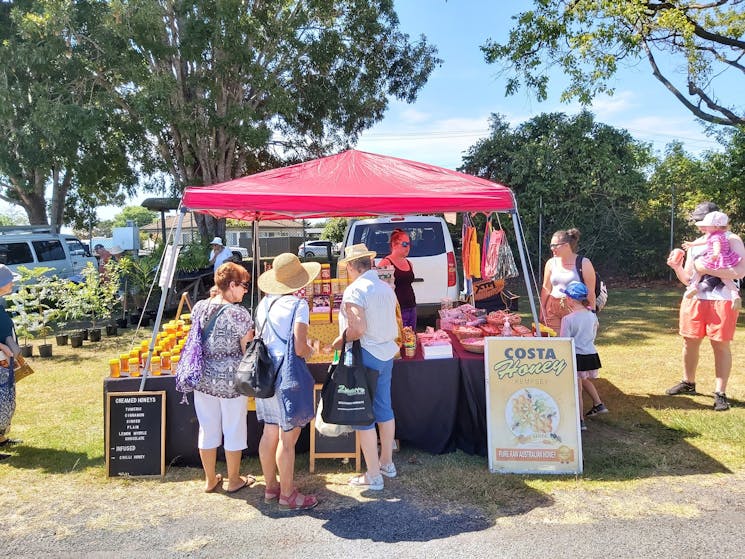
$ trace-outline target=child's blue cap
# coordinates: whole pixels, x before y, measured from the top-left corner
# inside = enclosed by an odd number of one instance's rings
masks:
[[[577,300],[583,300],[587,298],[588,292],[587,286],[583,283],[578,281],[573,281],[568,284],[566,289],[561,289],[561,291],[571,298]]]

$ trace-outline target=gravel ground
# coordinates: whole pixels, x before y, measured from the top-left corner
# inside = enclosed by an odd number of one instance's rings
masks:
[[[91,480],[90,491],[79,492],[80,482],[68,485],[63,474],[39,476],[30,472],[18,472],[19,483],[1,494],[0,551],[4,557],[293,557],[540,557],[646,557],[655,558],[744,557],[745,472],[642,480],[601,491],[584,491],[580,485],[540,496],[529,505],[514,503],[489,516],[478,508],[425,499],[399,480],[387,480],[384,492],[364,492],[347,487],[339,476],[316,476],[318,487],[312,488],[323,501],[316,509],[303,513],[286,512],[263,502],[263,485],[258,484],[235,495],[202,493],[198,470],[178,469],[163,482],[150,480]]]

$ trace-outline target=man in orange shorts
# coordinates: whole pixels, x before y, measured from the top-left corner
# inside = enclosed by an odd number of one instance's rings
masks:
[[[667,395],[696,394],[695,377],[698,364],[701,343],[704,338],[708,338],[714,354],[715,374],[714,411],[726,411],[730,407],[726,397],[726,388],[732,366],[730,343],[734,336],[739,310],[735,304],[731,293],[721,285],[710,291],[702,291],[692,298],[683,298],[680,309],[679,324],[679,332],[683,339],[683,380],[666,391]],[[695,246],[689,248],[685,257],[680,249],[674,250],[668,258],[667,263],[675,272],[679,280],[688,287],[693,282],[698,282],[701,275],[708,274],[724,279],[739,279],[745,276],[745,247],[741,239],[736,235],[728,233],[728,239],[731,249],[742,257],[741,261],[736,267],[716,270],[707,269],[696,259],[707,247]],[[703,202],[696,207],[689,217],[694,221],[701,221],[707,213],[718,210],[717,206],[711,202]]]

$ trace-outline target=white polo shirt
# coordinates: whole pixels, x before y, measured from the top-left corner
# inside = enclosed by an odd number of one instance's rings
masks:
[[[400,349],[395,342],[398,332],[398,325],[396,319],[396,298],[394,290],[386,283],[380,280],[375,270],[369,270],[360,276],[344,290],[342,302],[342,307],[339,317],[340,333],[344,332],[349,323],[344,308],[344,303],[354,304],[364,309],[367,328],[360,340],[362,347],[378,359],[384,361],[392,359]]]

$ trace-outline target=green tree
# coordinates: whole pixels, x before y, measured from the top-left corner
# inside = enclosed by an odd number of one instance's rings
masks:
[[[411,103],[438,63],[434,49],[423,36],[415,42],[402,32],[392,2],[361,0],[270,0],[250,3],[236,2],[140,0],[139,2],[113,2],[109,29],[119,38],[106,44],[119,72],[108,75],[111,89],[121,94],[121,104],[133,120],[143,124],[152,140],[164,172],[172,176],[176,195],[189,185],[209,185],[285,164],[323,155],[354,143],[360,133],[382,118],[391,96]],[[202,237],[225,236],[225,222],[202,214],[196,214]]]
[[[134,174],[129,163],[128,154],[138,135],[125,136],[126,124],[108,92],[102,85],[105,63],[97,43],[90,38],[107,12],[107,4],[55,0],[45,1],[28,0],[0,3],[0,199],[23,207],[31,224],[49,224],[57,231],[69,215],[65,215],[67,197],[76,190],[99,200],[111,202],[122,189],[130,193],[134,188]],[[51,204],[46,203],[47,189],[51,190]]]
[[[158,213],[148,210],[141,206],[127,206],[120,213],[114,216],[112,227],[123,227],[128,223],[126,222],[132,220],[137,227],[142,227],[151,223],[158,217]]]
[[[321,239],[329,240],[333,242],[340,242],[342,241],[348,225],[348,220],[345,218],[331,218],[326,223],[320,236]]]
[[[581,231],[581,249],[606,274],[649,275],[648,260],[640,261],[635,258],[635,251],[651,246],[663,256],[666,249],[665,232],[657,220],[647,227],[638,213],[646,204],[649,196],[645,174],[652,162],[649,147],[636,141],[626,132],[595,121],[591,113],[585,111],[571,118],[561,113],[542,114],[512,129],[502,116],[492,115],[491,135],[470,148],[465,156],[462,171],[510,186],[516,194],[527,244],[535,266],[541,266],[548,255],[548,239],[554,231],[576,227]],[[542,214],[544,254],[537,255],[537,235],[539,218]],[[636,235],[644,227],[656,233],[658,238],[637,241]],[[511,230],[511,225],[504,220],[505,230]]]
[[[488,62],[501,62],[509,73],[506,89],[507,94],[515,94],[522,86],[537,93],[539,99],[546,100],[550,69],[557,67],[570,82],[562,94],[562,100],[577,99],[586,106],[598,93],[612,93],[611,80],[621,64],[634,65],[646,58],[652,74],[689,110],[700,119],[719,125],[744,125],[745,119],[741,95],[745,66],[741,63],[745,52],[745,12],[742,8],[742,0],[723,0],[699,3],[682,0],[661,2],[650,0],[535,0],[533,9],[514,16],[516,23],[504,44],[490,41],[481,46]],[[728,77],[740,78],[741,87],[733,87],[722,80]],[[667,56],[674,58],[672,63],[664,63]]]

